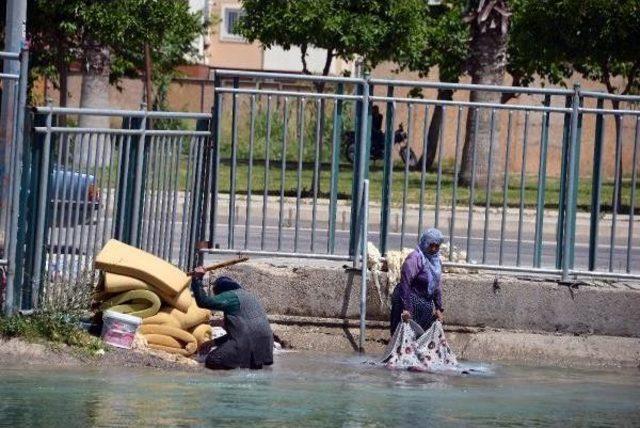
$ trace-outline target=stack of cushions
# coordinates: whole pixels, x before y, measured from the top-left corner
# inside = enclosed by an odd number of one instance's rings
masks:
[[[157,257],[113,239],[108,242],[95,259],[95,268],[102,270],[101,292],[99,296],[101,310],[107,309],[140,317],[143,321],[141,332],[152,348],[186,356],[194,354],[202,343],[211,339],[212,331],[209,323],[210,311],[197,307],[189,288],[190,278],[178,268]]]

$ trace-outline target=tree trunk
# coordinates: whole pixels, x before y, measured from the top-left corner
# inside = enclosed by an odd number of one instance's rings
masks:
[[[440,105],[436,105],[434,109],[428,132],[427,141],[428,141],[426,153],[423,153],[417,164],[421,166],[423,161],[422,157],[426,155],[426,168],[431,170],[437,153],[441,133],[443,130],[441,129],[443,112],[443,107]],[[450,101],[453,99],[453,91],[449,90],[439,89],[437,95],[437,99],[441,101],[443,100]]]
[[[59,81],[59,107],[67,107],[68,103],[68,69],[67,65],[61,62],[58,67]],[[66,126],[66,115],[59,115],[59,126]]]
[[[90,43],[85,52],[85,68],[82,82],[80,104],[80,108],[109,109],[109,95],[110,53],[108,49],[95,43]],[[95,134],[91,138],[79,139],[75,141],[82,145],[74,150],[75,160],[79,162],[81,167],[94,165],[97,157],[98,165],[110,165],[109,148],[105,151],[103,144],[99,144],[100,139]],[[109,128],[109,116],[102,116],[79,115],[79,128]],[[108,139],[105,139],[105,144],[108,144]],[[103,157],[104,151],[107,157]]]
[[[478,25],[472,25],[472,38],[470,47],[469,70],[473,84],[502,85],[505,77],[506,63],[506,55],[508,36],[502,33],[500,28],[488,29],[482,33]],[[490,148],[491,122],[491,109],[482,108],[478,109],[470,109],[467,116],[466,133],[461,166],[460,185],[470,185],[473,166],[473,153],[475,145],[475,172],[477,185],[485,189],[488,182],[488,169]],[[501,94],[497,92],[473,91],[470,95],[470,101],[476,103],[494,103],[499,104],[501,100]],[[499,129],[497,115],[493,123],[494,136],[497,141]]]

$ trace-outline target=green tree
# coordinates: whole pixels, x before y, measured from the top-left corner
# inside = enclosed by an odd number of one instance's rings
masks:
[[[510,51],[513,73],[520,76],[525,84],[531,82],[535,74],[557,84],[577,73],[588,79],[602,83],[609,93],[618,95],[637,94],[640,90],[640,0],[619,0],[615,2],[604,0],[512,0],[519,13],[514,15]],[[614,115],[617,137],[621,130],[621,116]],[[612,98],[611,102],[614,109],[620,109],[620,101]],[[621,193],[615,196],[617,208],[621,206]],[[622,180],[621,168],[617,179]],[[559,31],[549,31],[550,27]]]
[[[172,77],[176,66],[196,57],[193,41],[207,28],[199,13],[191,13],[187,2],[168,0],[30,0],[29,32],[37,70],[54,79],[61,89],[61,105],[65,105],[67,93],[67,75],[70,64],[79,62],[83,71],[83,78],[80,103],[82,107],[105,108],[109,106],[109,87],[125,76],[137,76],[142,69],[150,70],[145,64],[145,47],[149,47],[147,56],[155,65],[155,81],[157,86],[166,88],[166,80]],[[82,115],[80,119],[80,127],[109,127],[108,117]],[[84,163],[92,163],[91,155],[96,151],[89,144],[85,144],[81,152],[76,151]]]
[[[274,0],[242,0],[246,15],[238,22],[238,31],[251,42],[258,40],[266,49],[280,44],[285,50],[298,45],[301,50],[302,73],[310,74],[306,60],[308,47],[324,48],[327,54],[321,75],[328,75],[333,59],[337,57],[347,60],[352,60],[357,56],[363,57],[367,67],[371,68],[380,62],[402,55],[411,55],[415,45],[424,44],[424,34],[422,20],[423,0],[397,0],[393,1],[379,0],[292,0],[288,1]]]
[[[419,73],[419,77],[426,77],[432,69],[437,68],[440,81],[451,83],[457,83],[466,70],[466,63],[469,47],[469,31],[468,26],[464,21],[465,9],[461,2],[447,2],[435,5],[424,2],[419,12],[422,25],[422,42],[411,45],[409,49],[395,52],[393,57],[401,69],[407,69]],[[426,157],[426,167],[431,169],[438,149],[443,112],[442,106],[435,105],[427,136],[428,140],[427,151],[421,155]],[[453,90],[447,89],[438,89],[436,99],[449,101],[453,99]],[[422,157],[417,164],[422,165]]]

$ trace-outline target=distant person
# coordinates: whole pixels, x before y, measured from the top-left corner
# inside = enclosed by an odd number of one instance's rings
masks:
[[[412,319],[426,331],[436,319],[443,321],[443,312],[441,283],[442,269],[439,252],[444,238],[439,229],[431,228],[422,233],[417,248],[406,257],[401,269],[401,278],[392,295],[391,322],[391,334],[393,335],[401,320],[406,321]]]
[[[230,369],[239,368],[262,369],[264,365],[271,365],[273,361],[273,334],[265,312],[257,298],[232,279],[224,276],[217,278],[213,286],[214,297],[208,297],[202,287],[202,280],[206,270],[202,267],[197,267],[194,272],[191,288],[198,306],[202,308],[222,311],[224,315],[224,328],[228,334],[214,340],[215,349],[211,350],[206,357],[205,366],[211,369]]]
[[[372,121],[371,138],[371,142],[372,148],[374,152],[382,152],[384,149],[384,141],[385,135],[382,129],[383,115],[381,114],[378,106],[374,105],[372,109]]]
[[[379,107],[380,106],[374,105],[372,109],[372,129],[375,131],[382,131],[382,128],[383,116],[380,112]]]

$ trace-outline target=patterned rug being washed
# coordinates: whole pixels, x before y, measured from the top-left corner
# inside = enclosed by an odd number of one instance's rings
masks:
[[[461,374],[468,374],[470,369],[459,364],[455,355],[447,343],[441,322],[435,321],[426,332],[415,321],[407,321],[399,324],[385,351],[384,356],[381,362],[389,369],[394,369],[425,372],[447,372]]]

